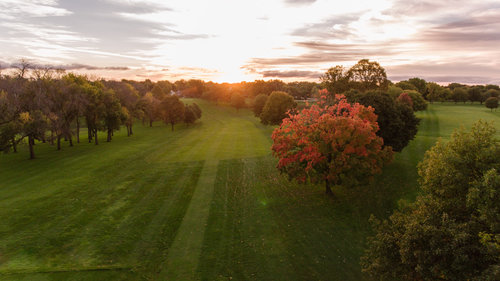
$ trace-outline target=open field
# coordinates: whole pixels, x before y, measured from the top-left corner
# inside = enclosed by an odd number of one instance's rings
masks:
[[[26,146],[17,154],[0,155],[0,280],[308,280],[362,280],[359,262],[369,230],[368,218],[372,213],[382,218],[390,215],[400,199],[412,200],[418,194],[416,165],[439,136],[448,137],[461,123],[468,127],[477,119],[494,120],[500,132],[500,112],[492,112],[480,105],[433,104],[426,112],[418,114],[422,119],[418,136],[372,184],[354,189],[336,189],[334,199],[324,197],[322,186],[292,184],[274,168],[276,161],[270,154],[272,128],[263,126],[249,111],[215,106],[197,100],[203,111],[202,121],[189,127],[178,125],[175,131],[159,123],[152,128],[136,124],[134,137],[127,137],[125,130],[117,133],[111,143],[102,142],[99,146],[83,143],[59,151],[47,144],[36,144],[37,159],[29,160]]]

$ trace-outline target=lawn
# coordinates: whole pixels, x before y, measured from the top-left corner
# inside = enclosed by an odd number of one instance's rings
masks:
[[[156,122],[152,128],[136,124],[133,137],[127,137],[125,130],[117,133],[111,143],[102,142],[97,146],[83,142],[71,148],[65,143],[61,152],[48,144],[36,144],[36,160],[28,160],[27,147],[22,147],[19,153],[0,155],[0,280],[302,280],[362,280],[359,259],[363,252],[365,238],[370,232],[368,221],[370,214],[386,218],[401,200],[413,200],[418,193],[416,165],[440,135],[446,139],[461,123],[468,128],[476,119],[499,120],[500,114],[477,105],[433,104],[427,111],[418,114],[422,120],[418,136],[371,185],[350,189],[336,189],[334,198],[325,197],[321,186],[295,184],[290,182],[275,169],[276,161],[270,154],[272,128],[261,125],[249,111],[216,106],[197,100],[203,111],[203,118],[193,126],[177,125],[173,133],[168,126]],[[494,125],[500,130],[500,121]]]

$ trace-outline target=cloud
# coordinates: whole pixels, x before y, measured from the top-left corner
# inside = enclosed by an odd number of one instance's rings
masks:
[[[0,19],[9,20],[15,20],[21,17],[38,17],[61,16],[66,16],[72,14],[71,12],[65,9],[58,7],[58,1],[52,0],[2,0],[0,3]]]
[[[299,5],[312,4],[317,1],[315,0],[285,0],[285,3],[291,5]]]
[[[304,79],[305,78],[310,78],[317,79],[324,73],[313,71],[293,70],[285,71],[273,70],[269,70],[267,71],[262,71],[258,74],[262,74],[264,78],[272,77],[273,78],[300,78]]]
[[[30,62],[30,68],[37,69],[57,69],[69,71],[76,70],[104,70],[119,71],[132,70],[128,67],[124,66],[108,66],[102,67],[76,63],[72,64],[45,64],[37,62],[27,61]],[[0,62],[0,66],[7,69],[10,68],[16,68],[20,66],[19,62],[8,63],[6,62]]]
[[[292,36],[308,37],[312,37],[318,39],[326,39],[330,40],[335,39],[346,39],[353,36],[353,30],[349,26],[350,23],[358,20],[361,14],[356,13],[356,14],[341,15],[337,16],[315,23],[307,24],[304,26],[296,29],[291,32]]]

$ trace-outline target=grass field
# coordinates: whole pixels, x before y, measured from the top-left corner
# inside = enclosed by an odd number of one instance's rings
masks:
[[[210,105],[198,100],[203,110],[203,117],[198,123],[189,127],[179,124],[174,132],[160,122],[151,128],[136,124],[134,136],[127,138],[123,129],[111,143],[102,142],[99,146],[83,143],[59,151],[47,144],[36,144],[37,159],[29,160],[26,146],[17,154],[0,155],[0,280],[339,280],[363,280],[358,261],[363,252],[365,238],[370,232],[368,221],[370,214],[387,218],[401,199],[412,200],[418,192],[416,165],[439,136],[447,137],[461,124],[468,127],[477,119],[496,120],[496,127],[500,129],[500,114],[478,105],[435,104],[419,115],[422,119],[418,136],[370,186],[336,190],[334,199],[325,197],[321,186],[292,184],[275,169],[276,160],[270,156],[270,135],[273,128],[263,126],[248,111]]]

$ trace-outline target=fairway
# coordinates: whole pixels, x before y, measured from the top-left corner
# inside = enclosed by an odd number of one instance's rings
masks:
[[[262,126],[249,110],[240,110],[196,100],[203,112],[202,119],[193,125],[176,125],[174,133],[166,125],[156,122],[152,128],[137,123],[134,128],[135,135],[127,137],[124,129],[117,133],[111,143],[104,142],[104,132],[98,146],[84,142],[69,148],[65,142],[60,152],[48,144],[38,143],[35,147],[37,159],[28,161],[27,147],[21,147],[19,154],[0,154],[0,280],[363,280],[358,260],[363,252],[365,239],[370,232],[368,219],[371,214],[381,217],[388,217],[401,199],[413,200],[418,193],[416,165],[440,136],[446,138],[462,124],[468,128],[477,119],[495,120],[495,127],[500,131],[500,112],[491,112],[482,105],[432,104],[428,110],[417,114],[422,119],[417,138],[410,143],[371,185],[348,189],[336,189],[334,198],[325,197],[322,186],[302,185],[290,182],[275,169],[276,161],[270,154],[272,127]]]

